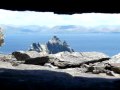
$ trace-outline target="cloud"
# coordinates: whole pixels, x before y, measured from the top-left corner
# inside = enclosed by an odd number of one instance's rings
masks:
[[[0,9],[0,24],[10,25],[23,26],[28,25],[32,25],[45,26],[52,27],[62,25],[78,25],[88,27],[92,27],[102,25],[120,25],[120,14],[113,14],[97,13],[86,13],[80,14],[66,15],[64,14],[60,15],[62,14],[58,15],[60,14],[55,14],[52,12],[43,12],[27,11],[13,11]]]

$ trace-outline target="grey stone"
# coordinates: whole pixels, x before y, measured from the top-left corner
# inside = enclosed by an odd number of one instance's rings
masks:
[[[14,59],[14,57],[10,54],[0,54],[0,60],[3,61],[8,61],[12,59]]]
[[[2,46],[4,42],[4,37],[3,30],[0,26],[0,46]]]
[[[114,71],[107,71],[106,74],[112,76],[116,77],[120,77],[120,75],[115,73]]]
[[[116,55],[112,56],[110,60],[107,62],[112,63],[120,63],[120,53],[119,53]]]
[[[120,66],[114,66],[113,68],[112,66],[112,71],[116,72],[114,73],[119,73],[120,75]]]
[[[11,54],[18,60],[24,60],[32,58],[40,57],[40,54],[38,52],[34,51],[16,51]]]
[[[59,67],[54,66],[50,63],[45,63],[44,66],[51,68],[57,69]]]
[[[98,52],[80,52],[82,53],[76,52],[71,52],[73,53],[67,52],[59,52],[61,53],[54,54],[50,54],[49,56],[54,58],[58,58],[56,59],[58,60],[52,59],[54,61],[52,61],[54,65],[59,67],[60,68],[65,68],[74,67],[78,67],[82,65],[82,64],[86,64],[98,62],[101,62],[109,59],[109,56],[106,55],[102,53]]]
[[[6,62],[0,61],[0,68],[5,68],[14,69],[15,67],[14,68],[10,62]]]
[[[27,59],[25,60],[25,64],[29,64],[40,65],[45,65],[43,64],[48,63],[49,59],[49,57],[47,56],[45,57],[39,57]]]

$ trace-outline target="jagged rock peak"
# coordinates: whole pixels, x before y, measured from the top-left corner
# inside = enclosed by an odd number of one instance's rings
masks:
[[[62,44],[61,40],[56,36],[53,36],[51,40],[47,41],[52,44],[59,43],[60,44],[61,43]]]
[[[64,41],[62,42],[57,36],[53,36],[52,39],[51,39],[45,44],[44,45],[39,43],[34,43],[32,44],[30,49],[29,50],[31,51],[44,52],[51,54],[54,54],[60,52],[66,51],[70,52],[74,52],[74,50],[70,48],[66,41]]]

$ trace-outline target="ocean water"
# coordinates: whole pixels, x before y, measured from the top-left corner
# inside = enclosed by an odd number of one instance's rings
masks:
[[[72,34],[54,34],[48,35],[50,34],[43,34],[33,33],[29,34],[25,33],[14,34],[16,33],[11,34],[7,34],[9,33],[5,34],[5,44],[1,47],[0,48],[0,52],[3,53],[7,54],[13,52],[13,51],[22,50],[28,50],[28,49],[33,42],[39,42],[43,44],[48,41],[48,40],[52,38],[53,35],[59,36],[58,37],[62,40],[68,41],[67,42],[75,51],[82,52],[87,52],[94,51],[101,52],[105,53],[110,56],[117,54],[120,52],[120,33],[88,33]]]

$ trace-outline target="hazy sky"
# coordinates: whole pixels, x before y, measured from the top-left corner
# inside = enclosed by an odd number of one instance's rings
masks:
[[[76,25],[87,26],[91,26],[95,27],[93,26],[106,25],[120,25],[120,14],[112,14],[96,13],[88,13],[78,14],[68,15],[62,14],[62,15],[51,13],[53,12],[43,12],[27,11],[12,11],[0,9],[0,24],[11,25],[32,25],[47,26],[52,27],[58,25]]]

